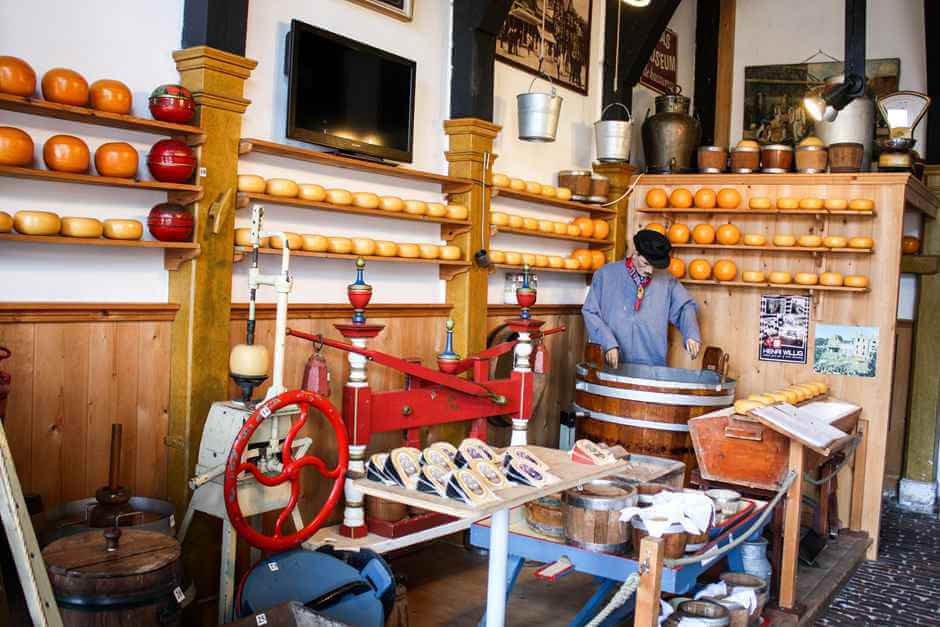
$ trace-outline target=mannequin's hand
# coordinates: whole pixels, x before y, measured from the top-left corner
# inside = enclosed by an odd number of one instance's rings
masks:
[[[607,365],[612,369],[617,369],[619,366],[619,349],[615,347],[608,350],[605,355],[605,360]]]
[[[697,358],[698,355],[701,348],[701,343],[697,340],[690,338],[685,343],[686,349],[688,353],[693,360]]]

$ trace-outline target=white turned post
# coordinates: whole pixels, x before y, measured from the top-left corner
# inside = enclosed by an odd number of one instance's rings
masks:
[[[343,526],[350,529],[361,528],[365,525],[364,506],[364,495],[354,484],[352,478],[347,477],[344,486],[344,492],[345,502],[343,520]],[[350,370],[346,387],[353,389],[357,401],[351,404],[355,415],[345,418],[353,421],[353,433],[357,433],[358,408],[358,390],[368,387],[367,374],[367,360],[365,356],[354,353],[348,353],[348,359]],[[351,444],[349,446],[349,474],[356,476],[365,476],[366,468],[366,444]],[[366,338],[351,338],[350,343],[359,348],[366,348]]]
[[[530,359],[533,349],[529,332],[520,330],[517,342],[514,348],[514,371],[521,374],[519,382],[521,392],[520,397],[520,410],[526,399],[522,397],[526,391],[526,381],[532,374]],[[520,415],[512,419],[512,428],[510,446],[527,446],[527,428],[528,418]]]

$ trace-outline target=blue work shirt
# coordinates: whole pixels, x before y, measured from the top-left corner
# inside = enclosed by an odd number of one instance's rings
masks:
[[[635,310],[637,287],[627,270],[623,259],[605,265],[595,273],[582,312],[590,341],[601,346],[605,354],[611,348],[620,347],[620,362],[665,366],[667,361],[668,326],[670,322],[678,328],[686,342],[690,338],[702,342],[697,319],[697,305],[683,285],[667,270],[654,270],[651,283],[647,286],[640,310]]]

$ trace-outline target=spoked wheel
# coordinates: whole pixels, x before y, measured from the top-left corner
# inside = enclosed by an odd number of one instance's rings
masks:
[[[289,390],[259,405],[247,420],[235,440],[226,464],[224,484],[225,507],[231,524],[238,534],[254,547],[274,551],[282,551],[297,547],[315,533],[323,524],[341,497],[348,463],[348,442],[345,427],[337,410],[325,397],[304,390]],[[243,516],[238,501],[238,476],[247,471],[263,486],[274,487],[290,482],[290,500],[276,519],[273,535],[266,535],[254,529]],[[243,455],[254,433],[263,422],[279,410],[293,405],[298,407],[299,415],[287,433],[282,446],[282,470],[276,475],[265,475],[252,461],[243,461]],[[312,467],[325,478],[334,480],[326,503],[313,519],[301,529],[289,534],[282,533],[284,524],[292,515],[300,496],[300,473],[306,467]],[[317,410],[326,417],[336,439],[338,454],[337,465],[331,469],[318,456],[306,455],[294,460],[292,450],[294,439],[307,422],[311,409]]]

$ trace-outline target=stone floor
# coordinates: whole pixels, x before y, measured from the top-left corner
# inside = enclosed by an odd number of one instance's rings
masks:
[[[940,520],[935,516],[902,512],[890,501],[886,501],[882,514],[880,555],[878,560],[864,563],[832,600],[831,604],[815,623],[820,626],[867,625],[888,626],[917,625],[940,625]]]

